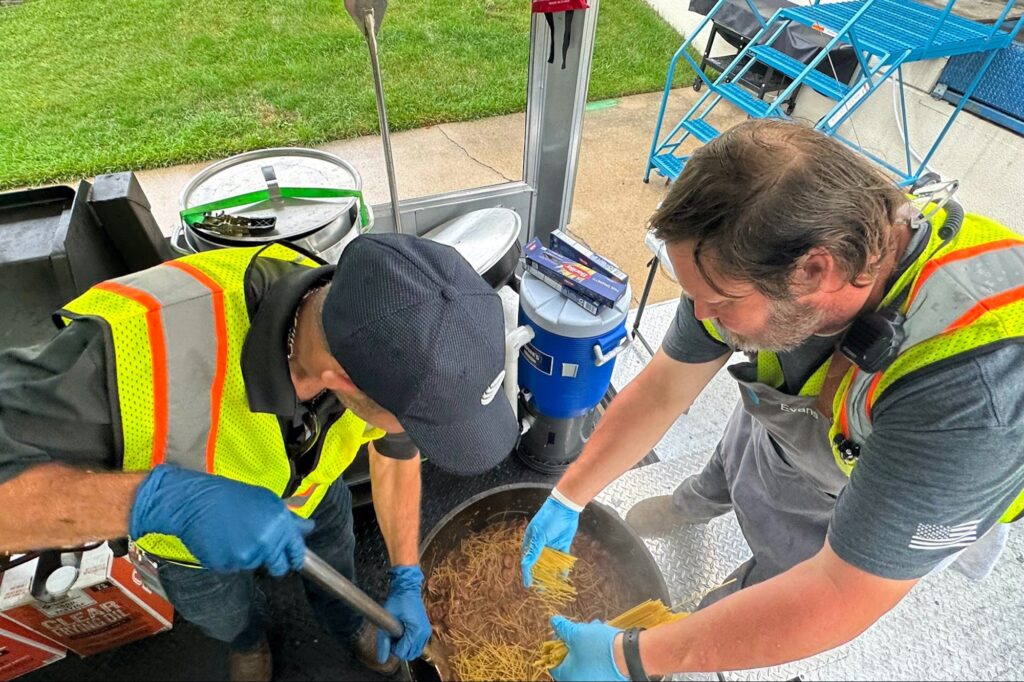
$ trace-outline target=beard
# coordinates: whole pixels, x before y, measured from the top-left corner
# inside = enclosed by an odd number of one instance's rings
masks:
[[[828,311],[794,300],[772,300],[769,304],[769,314],[764,328],[760,333],[749,335],[741,335],[729,331],[729,338],[739,350],[750,352],[762,351],[787,352],[794,350],[817,332],[826,327],[831,317]]]

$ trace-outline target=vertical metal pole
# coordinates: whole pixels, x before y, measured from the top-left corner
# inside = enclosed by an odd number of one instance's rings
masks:
[[[902,71],[902,65],[897,70],[897,81],[899,90],[902,126],[902,130],[905,144],[905,156],[908,178],[914,174],[913,163],[911,156],[911,149],[912,145],[909,136],[909,131],[905,93],[905,89]]]
[[[376,29],[374,12],[371,7],[365,14],[365,34],[370,55],[374,83],[379,124],[384,152],[393,217],[396,231],[402,234],[399,200],[397,189],[392,151],[379,62],[376,37]]]
[[[551,231],[565,228],[569,222],[576,177],[599,5],[599,0],[591,0],[589,9],[575,13],[565,69],[561,67],[560,49],[555,49],[555,63],[547,64],[550,35],[544,16],[536,14],[532,20],[525,150],[524,155],[524,179],[536,192],[529,235],[541,237],[545,244]],[[557,46],[562,47],[565,13],[556,13],[554,36]]]
[[[656,254],[647,265],[649,272],[634,320],[632,331],[632,336],[639,339],[649,353],[653,356],[654,351],[640,332],[639,328],[642,316],[645,310],[647,302],[659,265],[659,260]]]

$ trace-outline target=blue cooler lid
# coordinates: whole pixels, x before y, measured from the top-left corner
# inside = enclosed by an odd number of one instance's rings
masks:
[[[586,338],[600,336],[611,331],[623,323],[628,313],[628,307],[631,300],[631,291],[628,285],[625,293],[613,309],[602,308],[600,314],[596,316],[585,310],[526,270],[520,288],[520,303],[523,310],[530,320],[550,333],[567,338]]]

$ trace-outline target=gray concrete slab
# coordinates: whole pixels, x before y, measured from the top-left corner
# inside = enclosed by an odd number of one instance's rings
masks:
[[[648,219],[667,190],[664,181],[656,176],[646,185],[642,178],[662,94],[648,93],[597,104],[586,112],[570,228],[573,234],[616,261],[637,282],[644,281],[646,264],[651,255],[642,243]],[[518,180],[522,178],[525,116],[521,113],[467,122],[439,125],[392,135],[399,198],[407,199]],[[162,231],[169,236],[177,225],[180,193],[189,180],[209,164],[203,163],[140,171],[137,174]],[[365,196],[370,204],[387,203],[389,196],[380,136],[368,136],[329,143],[320,147],[351,162],[362,175]],[[666,121],[680,118],[696,99],[696,93],[686,87],[671,92]],[[727,129],[745,118],[728,104],[717,109],[711,121],[720,129]],[[654,302],[676,297],[676,286],[660,274],[651,293]],[[638,298],[643,287],[634,285],[634,296]]]

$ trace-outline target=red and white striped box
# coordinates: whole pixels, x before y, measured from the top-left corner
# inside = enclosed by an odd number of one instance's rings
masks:
[[[67,650],[52,641],[16,623],[0,619],[0,682],[6,682],[64,658]]]
[[[38,601],[32,594],[38,559],[8,570],[0,576],[0,628],[6,618],[82,656],[86,656],[111,649],[171,629],[173,620],[173,607],[162,597],[145,586],[130,561],[124,557],[115,557],[107,544],[82,553],[77,577],[66,595],[51,601]]]

